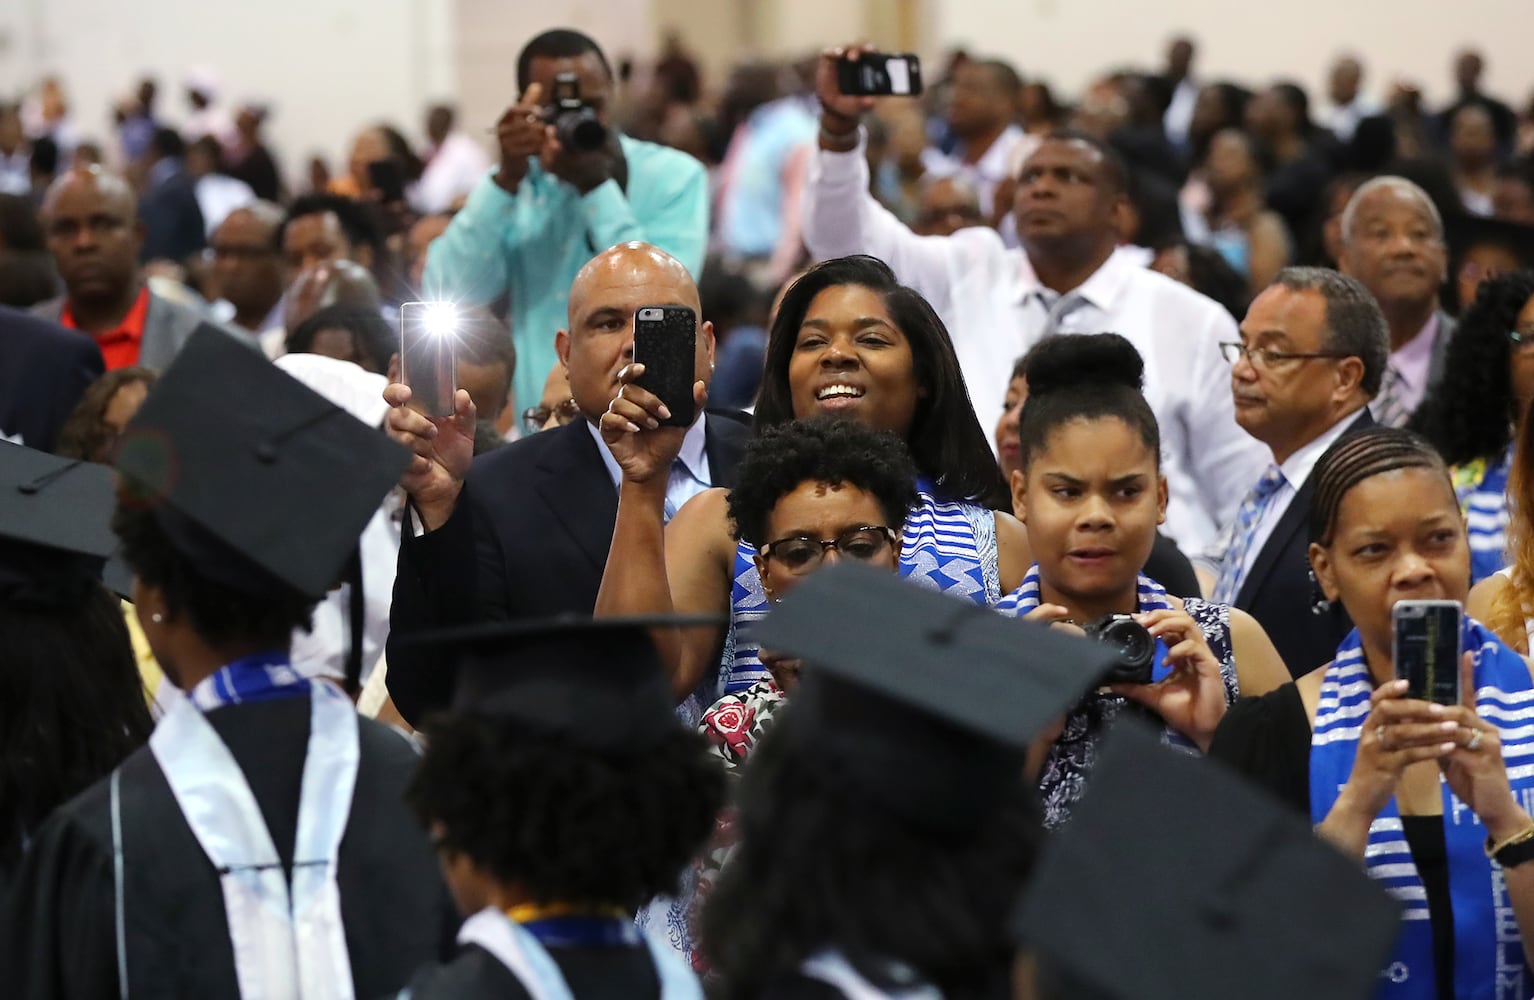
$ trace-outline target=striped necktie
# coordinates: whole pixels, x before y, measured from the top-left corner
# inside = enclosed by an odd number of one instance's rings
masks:
[[[1074,290],[1057,297],[1051,305],[1045,297],[1045,293],[1040,292],[1040,299],[1046,309],[1046,319],[1040,335],[1041,339],[1060,333],[1062,325],[1067,318],[1078,310],[1090,304],[1088,300],[1078,292]]]
[[[1404,378],[1394,365],[1390,365],[1385,372],[1381,389],[1371,408],[1375,421],[1382,426],[1402,428],[1411,416],[1405,397],[1407,386]]]
[[[1246,572],[1245,566],[1254,533],[1273,497],[1285,481],[1280,467],[1274,464],[1269,466],[1261,478],[1244,500],[1236,516],[1229,546],[1221,561],[1221,573],[1213,595],[1215,603],[1233,605],[1240,591]]]

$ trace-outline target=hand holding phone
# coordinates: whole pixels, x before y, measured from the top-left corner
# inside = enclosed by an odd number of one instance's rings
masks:
[[[837,81],[840,92],[850,96],[915,96],[922,94],[923,86],[919,58],[913,53],[891,54],[864,51],[856,60],[845,55],[837,62]]]
[[[1460,602],[1443,600],[1400,601],[1393,607],[1393,658],[1397,677],[1408,682],[1407,697],[1452,707],[1460,704],[1460,677],[1464,613]]]
[[[454,395],[457,387],[456,368],[458,317],[455,307],[450,302],[408,302],[401,305],[400,380],[411,389],[413,408],[430,416],[445,417],[454,414]]]
[[[634,361],[644,365],[644,373],[635,383],[654,395],[670,410],[670,417],[661,421],[661,426],[688,427],[697,416],[693,388],[696,381],[697,317],[689,306],[643,306],[636,312],[634,332]]]

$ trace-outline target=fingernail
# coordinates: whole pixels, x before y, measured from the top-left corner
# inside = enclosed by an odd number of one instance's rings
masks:
[[[1444,714],[1445,710],[1444,706],[1434,703],[1429,706],[1429,713],[1436,716]]]
[[[1447,721],[1440,724],[1440,731],[1445,732],[1453,732],[1457,731],[1459,724],[1453,721]]]
[[[1393,681],[1392,687],[1394,691],[1404,693],[1408,688],[1408,682],[1404,679]]]
[[[668,419],[671,417],[671,413],[667,407],[662,403],[658,412],[659,412],[661,419]]]
[[[628,431],[632,433],[637,433],[641,430],[639,427],[631,422],[626,422],[625,426]]]
[[[653,430],[659,428],[659,423],[655,418],[651,417],[646,419],[646,424],[649,429]]]
[[[1440,744],[1440,752],[1446,754],[1451,753],[1458,748],[1458,744],[1454,742],[1447,742]]]

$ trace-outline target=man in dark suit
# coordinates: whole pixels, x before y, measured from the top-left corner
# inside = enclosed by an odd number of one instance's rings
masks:
[[[146,236],[141,249],[141,259],[146,262],[160,258],[180,263],[206,246],[206,225],[196,194],[196,180],[184,167],[185,143],[174,129],[162,128],[155,131],[150,146],[151,165],[148,170],[145,189],[139,203],[139,214],[145,225]]]
[[[1402,427],[1441,379],[1456,321],[1439,307],[1439,290],[1447,278],[1447,252],[1443,222],[1429,195],[1415,183],[1397,175],[1372,179],[1358,188],[1343,211],[1341,222],[1342,249],[1338,269],[1359,280],[1379,304],[1387,323],[1391,356],[1381,387],[1371,409],[1378,423]]]
[[[418,453],[401,482],[411,498],[409,519],[404,529],[391,618],[388,685],[397,709],[413,724],[448,702],[453,675],[434,652],[401,642],[408,634],[431,627],[592,612],[603,575],[617,510],[619,470],[595,426],[618,390],[618,376],[633,359],[635,312],[642,306],[675,304],[701,310],[695,282],[678,260],[648,244],[626,242],[603,252],[582,268],[569,291],[568,329],[557,331],[556,349],[582,418],[471,460],[475,411],[466,391],[458,390],[454,417],[430,419],[407,407],[411,392],[403,385],[391,385],[385,393],[394,407],[387,421],[391,435]],[[742,419],[712,410],[693,423],[670,475],[667,504],[670,510],[711,486],[730,486],[749,431]],[[712,371],[714,339],[711,323],[696,327],[695,378],[708,382]]]
[[[1234,521],[1206,554],[1203,567],[1212,577],[1214,599],[1247,611],[1263,626],[1295,678],[1329,662],[1351,625],[1340,605],[1317,609],[1321,597],[1310,576],[1308,523],[1313,490],[1311,473],[1323,453],[1342,435],[1373,423],[1367,406],[1380,387],[1389,356],[1385,319],[1375,301],[1358,281],[1325,268],[1287,268],[1254,300],[1240,328],[1241,344],[1225,348],[1234,359],[1232,385],[1237,420],[1247,432],[1270,448],[1274,461],[1244,501]]]
[[[145,237],[130,187],[121,177],[95,167],[65,174],[49,188],[41,212],[47,244],[66,289],[65,296],[37,304],[32,313],[88,335],[98,344],[108,370],[139,364],[160,370],[167,366],[198,325],[209,320],[196,310],[154,294],[140,278],[138,268],[139,251]]]
[[[105,371],[101,351],[89,338],[29,314],[0,305],[0,438],[43,451],[52,451],[59,430],[87,388]]]

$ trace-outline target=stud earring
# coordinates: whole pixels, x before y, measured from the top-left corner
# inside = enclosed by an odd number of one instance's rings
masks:
[[[1322,615],[1328,613],[1332,607],[1332,602],[1324,596],[1313,569],[1307,571],[1311,592],[1312,601],[1311,610],[1314,615]]]
[[[163,616],[159,613],[152,613],[150,617],[151,621],[156,624],[159,624],[163,622]]]

